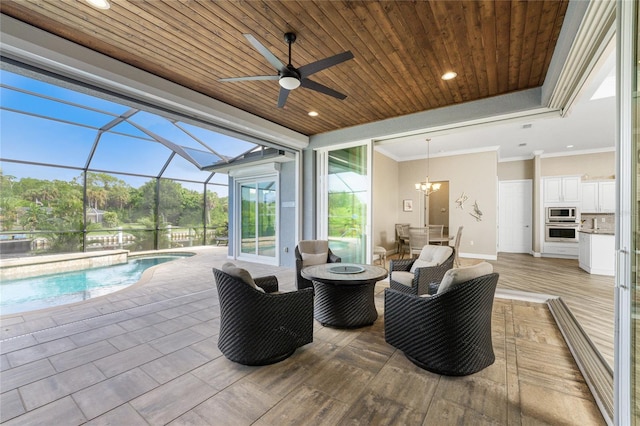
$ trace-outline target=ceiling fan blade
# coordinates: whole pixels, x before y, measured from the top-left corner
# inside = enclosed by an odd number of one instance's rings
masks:
[[[242,81],[263,80],[278,80],[280,77],[276,75],[272,76],[264,75],[266,76],[248,76],[244,77],[224,78],[220,79],[217,81],[226,82]]]
[[[253,36],[250,34],[243,34],[247,39],[259,53],[261,53],[274,68],[279,71],[286,66],[272,53]]]
[[[354,55],[349,51],[341,53],[297,68],[303,78],[307,77],[315,73],[354,58]]]
[[[328,87],[316,82],[305,78],[301,80],[301,86],[333,97],[342,100],[346,98],[347,96]]]
[[[290,90],[280,87],[280,91],[279,94],[277,107],[279,108],[283,108],[285,104],[289,94]]]

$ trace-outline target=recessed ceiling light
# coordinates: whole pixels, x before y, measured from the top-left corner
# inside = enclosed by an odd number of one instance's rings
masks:
[[[92,6],[99,9],[105,10],[110,9],[110,4],[108,0],[86,0],[87,3]]]
[[[568,145],[565,147],[569,149],[574,147],[574,145]]]
[[[315,111],[312,111],[308,112],[308,115],[312,117],[315,117],[319,115],[319,113]]]
[[[452,71],[449,71],[447,72],[441,76],[441,79],[446,80],[450,80],[456,77],[457,75],[457,73]]]

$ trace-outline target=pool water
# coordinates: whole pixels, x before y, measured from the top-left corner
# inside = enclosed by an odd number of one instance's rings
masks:
[[[157,255],[146,257],[130,258],[127,263],[104,267],[19,279],[3,281],[0,285],[0,315],[11,314],[77,302],[104,295],[120,290],[137,282],[141,277],[143,272],[150,267],[172,260],[191,256],[191,254],[171,254],[169,255]]]

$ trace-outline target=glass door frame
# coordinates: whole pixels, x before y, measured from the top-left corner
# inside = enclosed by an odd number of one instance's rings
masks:
[[[234,201],[234,227],[235,231],[234,252],[234,258],[251,262],[273,265],[279,265],[280,228],[280,191],[279,172],[272,172],[234,178],[234,190],[235,194]],[[242,187],[248,184],[258,184],[265,181],[273,181],[275,185],[276,196],[275,205],[275,223],[276,227],[275,234],[275,246],[274,250],[275,254],[273,257],[269,256],[260,255],[256,253],[250,254],[242,252]]]
[[[367,202],[366,223],[364,229],[364,233],[366,242],[365,247],[365,263],[371,263],[373,250],[372,227],[372,214],[373,200],[372,193],[373,173],[372,169],[373,159],[373,140],[367,140],[342,144],[338,144],[316,149],[316,165],[317,171],[316,175],[317,183],[316,188],[317,192],[316,207],[317,205],[316,239],[328,239],[328,227],[329,223],[328,219],[329,195],[328,181],[329,161],[329,152],[333,151],[362,146],[366,146],[367,157],[366,162],[367,172],[366,179],[368,186],[366,197]]]
[[[638,2],[618,1],[616,22],[617,50],[617,80],[618,124],[616,159],[617,166],[616,175],[617,197],[616,220],[616,270],[615,285],[614,406],[614,425],[637,425],[640,416],[635,407],[635,394],[638,354],[634,341],[638,320],[633,318],[633,310],[638,308],[633,303],[636,291],[637,267],[638,248],[634,236],[637,230],[638,198],[636,181],[638,177],[636,155],[639,146],[635,128],[638,124],[634,115],[637,111],[637,78],[637,22]]]

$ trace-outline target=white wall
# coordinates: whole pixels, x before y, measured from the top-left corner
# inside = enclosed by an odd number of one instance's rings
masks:
[[[402,207],[396,196],[398,189],[398,181],[399,163],[389,158],[384,155],[374,151],[373,164],[373,177],[372,238],[374,246],[381,246],[385,248],[389,251],[393,250],[395,246],[395,225],[398,221],[398,212],[402,210]]]
[[[446,157],[430,158],[430,181],[449,181],[449,224],[451,233],[455,232],[460,225],[464,226],[462,242],[460,248],[461,254],[478,258],[495,259],[497,255],[497,151]],[[427,168],[427,160],[415,160],[398,163],[397,212],[397,221],[419,226],[422,207],[419,194],[415,190],[414,183],[424,180]],[[414,207],[413,212],[402,212],[402,203],[404,199],[413,199]],[[469,214],[474,212],[473,205],[476,200],[483,214],[480,222]],[[457,207],[456,200],[464,193],[469,197],[462,209]],[[378,208],[378,203],[374,203],[374,210]]]
[[[615,151],[598,153],[584,154],[570,156],[544,157],[541,160],[541,176],[547,176],[574,175],[580,175],[583,180],[606,179],[611,179],[615,177]]]

